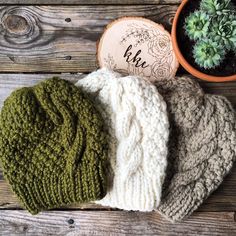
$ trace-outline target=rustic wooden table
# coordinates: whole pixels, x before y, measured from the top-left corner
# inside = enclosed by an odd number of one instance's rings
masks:
[[[143,16],[163,24],[169,30],[176,10],[181,0],[41,0],[10,0],[6,1],[0,0],[0,109],[4,100],[15,88],[32,85],[55,74],[72,81],[76,80],[97,67],[95,55],[96,51],[96,42],[101,34],[105,25],[112,20],[121,16]],[[0,235],[115,235],[236,235],[236,165],[231,173],[225,180],[218,190],[188,219],[181,223],[171,224],[155,212],[149,213],[129,212],[106,208],[91,204],[76,205],[51,211],[44,212],[36,216],[32,216],[23,209],[16,198],[12,193],[8,184],[4,179],[0,167]],[[210,93],[225,95],[236,106],[236,82],[218,84],[214,83],[200,82],[204,90]]]

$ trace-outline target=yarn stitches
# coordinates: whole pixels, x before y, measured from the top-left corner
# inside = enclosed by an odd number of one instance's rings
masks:
[[[111,143],[109,152],[112,176],[110,182],[112,186],[109,186],[107,195],[101,200],[96,202],[104,205],[129,210],[135,210],[148,211],[152,210],[158,206],[160,201],[162,184],[164,180],[166,165],[168,130],[169,126],[166,111],[166,105],[162,98],[158,93],[155,87],[148,82],[140,78],[132,76],[122,77],[118,74],[105,69],[102,69],[89,75],[85,78],[79,81],[76,85],[88,92],[91,97],[95,100],[100,111],[103,110],[102,114],[107,123],[111,139]]]
[[[179,77],[160,81],[156,85],[159,91],[166,100],[169,112],[171,128],[169,146],[167,177],[164,185],[164,189],[162,201],[158,209],[160,213],[172,221],[179,221],[190,214],[200,206],[203,202],[220,184],[225,176],[230,170],[236,157],[236,121],[235,112],[229,101],[225,97],[207,94],[205,94],[197,83],[189,78],[185,77]]]
[[[84,97],[82,91],[72,84],[66,81],[57,78],[53,78],[43,82],[31,88],[23,88],[15,91],[7,98],[2,109],[0,117],[0,158],[3,165],[4,175],[8,180],[11,185],[13,190],[26,208],[33,214],[35,214],[44,209],[49,209],[76,202],[85,202],[91,200],[96,200],[102,198],[106,192],[106,176],[107,144],[106,135],[103,129],[103,122],[101,116],[90,101]]]

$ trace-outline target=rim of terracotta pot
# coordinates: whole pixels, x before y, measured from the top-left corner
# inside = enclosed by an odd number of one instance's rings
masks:
[[[173,48],[177,58],[179,62],[184,68],[187,71],[194,76],[203,80],[214,82],[220,82],[231,81],[236,80],[236,74],[229,76],[215,76],[206,74],[196,69],[188,63],[188,62],[184,57],[181,52],[179,48],[176,35],[178,19],[181,12],[184,7],[189,1],[190,0],[183,0],[176,12],[173,22],[171,34],[172,44],[173,42]]]

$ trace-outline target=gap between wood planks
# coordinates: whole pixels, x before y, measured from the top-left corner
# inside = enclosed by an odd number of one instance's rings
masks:
[[[18,5],[133,5],[146,4],[144,5],[151,4],[169,4],[167,5],[176,4],[180,4],[182,0],[89,0],[40,0],[23,0],[25,1],[17,0],[8,0],[7,2],[4,0],[0,0],[0,4],[9,5],[17,4]]]

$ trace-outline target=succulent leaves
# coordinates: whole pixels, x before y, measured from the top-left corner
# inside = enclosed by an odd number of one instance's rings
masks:
[[[206,69],[210,69],[219,66],[224,59],[227,52],[232,51],[236,54],[236,9],[230,0],[201,0],[200,9],[190,14],[185,20],[185,26],[184,24],[185,31],[189,38],[191,40],[195,41],[193,52],[193,56],[197,64],[201,67]]]
[[[220,15],[225,13],[229,11],[230,9],[230,4],[231,0],[202,0],[200,5],[200,9],[204,11],[209,12],[207,13],[213,15],[217,14]]]
[[[195,61],[199,66],[204,68],[207,69],[214,68],[220,65],[220,64],[224,59],[226,53],[222,46],[217,43],[212,41],[213,40],[201,40],[203,41],[198,41],[195,45],[193,50],[193,54]]]
[[[212,22],[210,32],[211,37],[214,38],[215,41],[222,45],[228,50],[236,50],[236,14],[227,14],[223,16],[214,17],[212,20]]]
[[[202,38],[207,36],[209,26],[210,22],[209,21],[210,17],[204,12],[199,11],[195,11],[195,12],[190,14],[185,20],[185,30],[190,39],[195,41]]]

